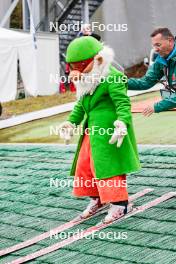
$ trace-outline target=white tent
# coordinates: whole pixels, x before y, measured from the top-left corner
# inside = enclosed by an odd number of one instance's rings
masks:
[[[4,102],[16,99],[17,89],[17,61],[19,58],[20,71],[24,84],[25,90],[29,95],[33,96],[37,96],[37,74],[36,51],[34,46],[32,34],[21,33],[14,31],[1,28],[0,27],[0,102]]]

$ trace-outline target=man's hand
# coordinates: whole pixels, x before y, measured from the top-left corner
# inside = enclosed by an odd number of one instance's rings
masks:
[[[114,132],[110,140],[109,141],[110,144],[114,144],[117,140],[117,147],[120,147],[122,144],[123,140],[125,136],[126,134],[127,136],[127,129],[126,125],[123,121],[117,120],[114,122],[115,130],[114,128]]]
[[[143,111],[142,114],[147,117],[148,117],[154,113],[154,106],[152,105],[147,106]]]
[[[65,140],[65,144],[69,144],[71,139],[73,135],[73,130],[74,130],[76,126],[70,122],[68,121],[66,121],[62,123],[61,124],[59,127],[59,134],[60,138]]]

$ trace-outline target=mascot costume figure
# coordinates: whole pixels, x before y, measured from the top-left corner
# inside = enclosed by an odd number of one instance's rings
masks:
[[[90,202],[79,217],[81,219],[87,218],[94,214],[108,204],[109,206],[108,212],[103,221],[108,224],[121,217],[132,209],[132,205],[128,201],[128,196],[126,174],[140,170],[140,165],[133,127],[130,101],[127,95],[127,79],[125,75],[112,66],[114,53],[112,49],[90,36],[86,36],[77,38],[70,43],[67,49],[66,60],[70,67],[70,78],[74,83],[76,88],[77,102],[73,110],[66,121],[61,124],[60,129],[60,137],[68,141],[74,133],[74,130],[82,123],[83,132],[80,137],[77,148],[70,175],[74,175],[74,180],[81,183],[73,187],[73,194],[78,197],[90,197]]]

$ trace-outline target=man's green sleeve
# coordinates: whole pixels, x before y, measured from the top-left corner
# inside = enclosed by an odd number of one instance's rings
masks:
[[[164,74],[163,70],[163,66],[159,63],[155,62],[154,64],[150,66],[145,75],[141,78],[130,78],[128,81],[128,89],[131,90],[146,90],[150,88],[156,84],[163,76]]]
[[[158,112],[166,111],[173,108],[176,108],[176,93],[173,93],[171,96],[166,98],[161,101],[158,102],[154,104],[154,107],[155,113],[160,113]]]

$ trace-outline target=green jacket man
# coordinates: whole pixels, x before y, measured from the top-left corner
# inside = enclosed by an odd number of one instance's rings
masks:
[[[160,81],[163,76],[167,75],[169,88],[172,88],[173,92],[167,96],[162,100],[156,103],[152,106],[148,106],[144,111],[144,115],[148,116],[152,114],[153,112],[157,113],[171,109],[176,107],[176,49],[176,44],[174,41],[174,37],[168,28],[157,28],[151,35],[152,44],[155,51],[158,55],[154,63],[149,68],[144,77],[140,78],[130,78],[128,82],[128,90],[146,90],[150,88]],[[175,93],[174,91],[175,88]]]

